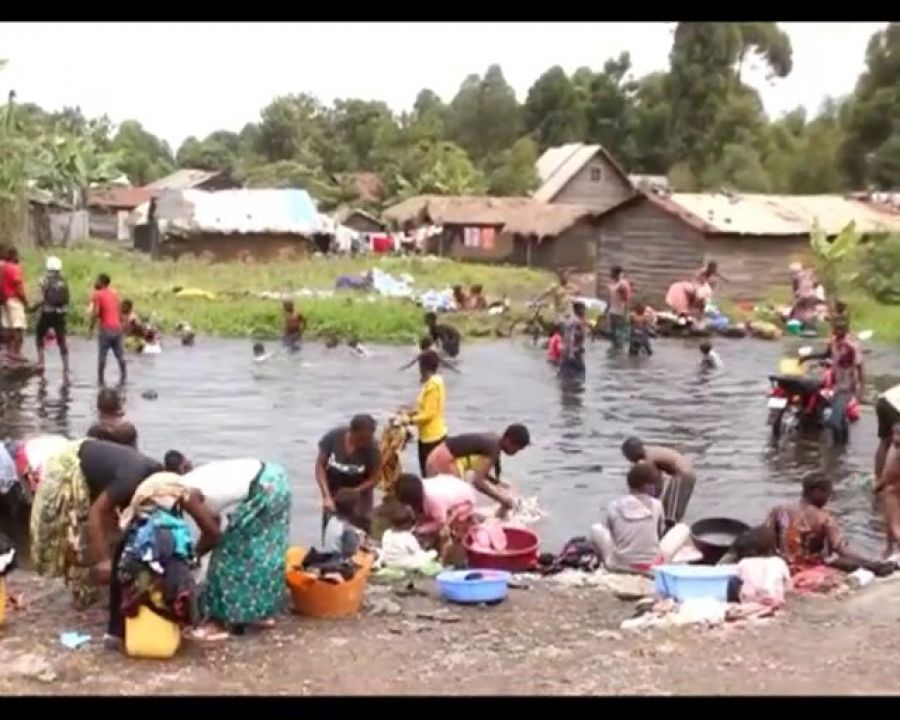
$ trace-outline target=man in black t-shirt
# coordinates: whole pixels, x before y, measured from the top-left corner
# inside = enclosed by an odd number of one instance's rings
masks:
[[[376,421],[370,415],[357,415],[352,418],[350,425],[336,428],[325,434],[319,441],[319,450],[315,467],[315,477],[322,499],[323,518],[322,523],[323,530],[334,509],[334,497],[338,490],[345,488],[355,491],[359,497],[359,503],[353,521],[354,525],[368,531],[371,513],[374,503],[374,487],[378,480],[380,468],[380,452],[375,439]]]

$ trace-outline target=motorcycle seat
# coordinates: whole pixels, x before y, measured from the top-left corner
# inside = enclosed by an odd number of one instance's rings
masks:
[[[791,393],[801,395],[809,395],[819,391],[824,387],[824,380],[815,378],[787,375],[773,375],[768,378],[778,386]]]

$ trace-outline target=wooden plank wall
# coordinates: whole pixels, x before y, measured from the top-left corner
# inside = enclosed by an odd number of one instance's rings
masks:
[[[555,204],[573,204],[584,205],[602,210],[613,207],[632,195],[633,191],[630,186],[604,157],[599,153],[588,163],[565,185],[551,202]],[[599,167],[601,172],[599,181],[591,180],[591,167]]]
[[[706,240],[705,261],[716,260],[720,271],[730,282],[720,284],[717,290],[718,295],[734,300],[758,300],[768,297],[773,289],[780,288],[786,292],[790,290],[790,276],[788,268],[793,261],[808,263],[810,259],[808,236],[786,237],[717,237]]]

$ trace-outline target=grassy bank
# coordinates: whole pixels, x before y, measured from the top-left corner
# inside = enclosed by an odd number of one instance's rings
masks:
[[[53,253],[61,257],[72,294],[71,328],[79,333],[86,327],[86,305],[97,273],[108,272],[121,297],[132,299],[142,317],[154,311],[164,331],[171,331],[179,321],[187,321],[202,335],[276,337],[281,333],[281,310],[279,301],[257,297],[258,292],[292,292],[305,288],[313,290],[332,290],[338,276],[361,273],[375,266],[394,275],[411,274],[415,290],[442,289],[455,284],[481,284],[490,300],[506,295],[515,303],[521,303],[546,288],[552,278],[544,272],[526,269],[460,263],[438,259],[370,258],[316,258],[306,261],[263,263],[208,263],[200,260],[152,261],[144,255],[113,249],[104,244],[92,243],[74,250],[54,249]],[[334,333],[345,339],[353,334],[372,342],[411,342],[420,336],[423,328],[422,310],[410,301],[377,298],[373,295],[343,291],[330,298],[296,298],[297,307],[307,316],[310,336],[321,337]],[[30,302],[37,298],[37,286],[43,271],[45,252],[27,251],[23,257]],[[495,324],[493,318],[482,315],[452,318],[467,336],[491,335]],[[175,288],[195,288],[214,293],[214,299],[176,297]]]

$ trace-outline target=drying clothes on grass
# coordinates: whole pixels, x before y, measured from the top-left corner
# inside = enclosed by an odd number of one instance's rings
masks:
[[[236,625],[255,623],[272,617],[281,611],[284,597],[284,574],[283,559],[287,553],[291,502],[291,490],[285,471],[279,464],[267,463],[250,480],[248,494],[228,516],[228,524],[212,554],[201,599],[201,606],[205,615],[214,621]]]
[[[50,577],[62,577],[70,590],[78,607],[87,607],[98,598],[98,588],[91,582],[89,574],[87,524],[91,500],[89,488],[81,467],[79,453],[83,440],[71,442],[46,461],[44,475],[33,500],[30,524],[32,564],[38,574]]]

